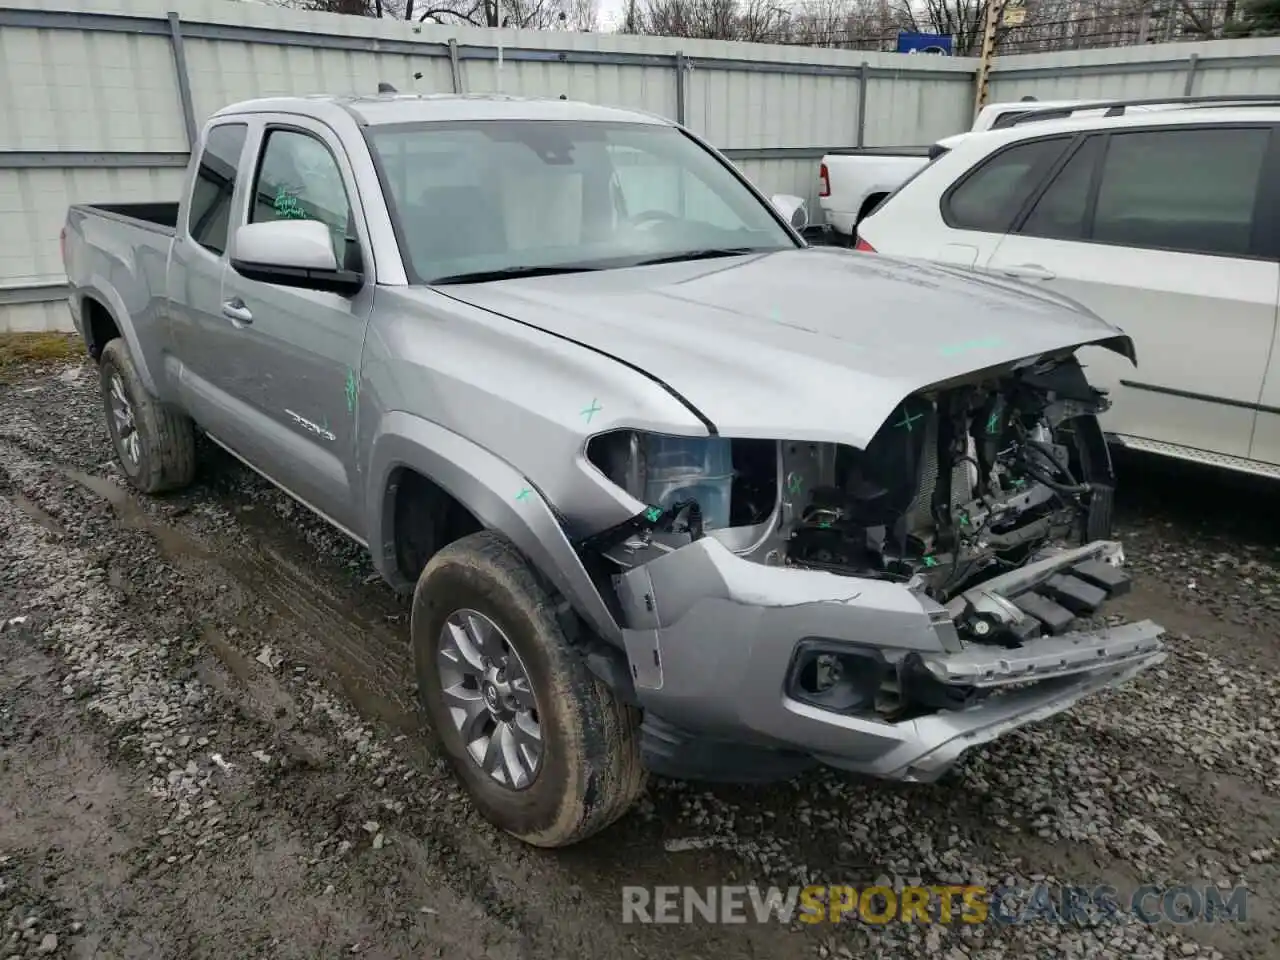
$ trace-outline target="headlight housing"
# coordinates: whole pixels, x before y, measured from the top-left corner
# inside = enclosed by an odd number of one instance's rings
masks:
[[[637,499],[665,510],[682,501],[697,500],[704,529],[716,529],[729,527],[734,475],[732,439],[720,437],[688,437],[624,430],[596,436],[588,445],[588,457],[611,481]]]

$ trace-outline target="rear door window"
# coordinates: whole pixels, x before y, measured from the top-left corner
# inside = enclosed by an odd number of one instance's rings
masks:
[[[1105,143],[1105,136],[1094,136],[1085,141],[1074,153],[1039,199],[1018,232],[1024,235],[1054,239],[1073,240],[1083,239],[1086,235],[1088,207],[1095,171]]]
[[[1008,231],[1015,217],[1070,142],[1069,137],[1057,137],[1017,144],[996,153],[971,172],[944,196],[942,208],[944,222],[956,229],[1000,233]]]
[[[192,240],[219,256],[225,252],[238,165],[247,134],[247,125],[240,123],[228,123],[212,127],[208,133],[195,178],[188,210],[187,231]]]
[[[1218,127],[1117,133],[1110,135],[1103,162],[1091,237],[1096,242],[1126,246],[1222,255],[1248,255],[1252,248],[1253,228],[1265,159],[1271,134],[1270,129]]]

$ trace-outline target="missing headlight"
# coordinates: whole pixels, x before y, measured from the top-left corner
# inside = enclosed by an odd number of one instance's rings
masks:
[[[845,714],[871,711],[875,708],[877,695],[883,680],[894,671],[876,651],[824,640],[805,640],[798,645],[787,677],[786,694],[793,699],[821,709]]]
[[[631,431],[617,431],[593,438],[587,449],[589,459],[614,483],[639,500],[665,511],[687,501],[696,501],[700,512],[702,525],[707,531],[731,526],[734,479],[734,441],[721,437],[686,437]]]

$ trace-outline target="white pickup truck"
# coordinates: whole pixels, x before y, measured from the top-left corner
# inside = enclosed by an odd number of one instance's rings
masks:
[[[1054,108],[1071,109],[1088,102],[1078,100],[1040,101],[1029,98],[1021,101],[991,104],[982,108],[970,130],[939,141],[930,146],[908,147],[863,147],[834,151],[822,157],[819,175],[819,200],[823,221],[840,242],[851,245],[856,241],[856,228],[878,205],[927,164],[930,158],[949,149],[969,133],[1008,126],[1033,106],[1037,109]]]

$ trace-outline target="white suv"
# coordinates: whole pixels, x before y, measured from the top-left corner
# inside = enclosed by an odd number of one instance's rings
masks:
[[[1138,354],[1137,370],[1096,350],[1082,352],[1094,384],[1110,389],[1115,405],[1102,422],[1115,441],[1141,449],[1280,478],[1280,350],[1275,350],[1280,289],[1280,98],[1249,103],[1168,102],[1166,109],[1111,107],[1118,115],[1036,120],[1032,111],[1012,127],[961,136],[859,226],[859,250],[923,259],[1031,283],[1076,300],[1134,337]]]

